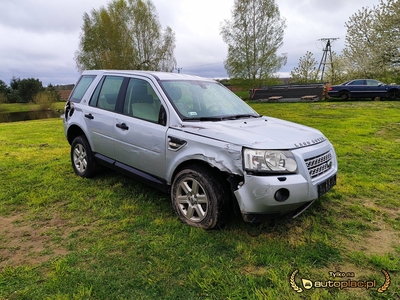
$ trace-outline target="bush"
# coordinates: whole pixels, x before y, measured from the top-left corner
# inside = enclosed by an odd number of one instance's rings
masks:
[[[53,98],[53,101],[61,101],[61,95],[59,91],[51,84],[49,84],[47,88],[45,90],[51,93]]]
[[[46,110],[51,109],[53,105],[56,100],[54,93],[51,91],[42,91],[44,92],[39,92],[34,98],[34,103],[38,104],[42,110]]]
[[[34,101],[35,98],[37,94],[43,90],[42,82],[38,79],[30,78],[26,79],[19,80],[18,85],[18,92],[23,103],[28,103]]]
[[[6,103],[7,101],[7,97],[5,93],[1,93],[0,91],[0,103]]]
[[[13,88],[7,96],[7,102],[10,103],[22,103],[22,101],[19,93],[18,90],[13,90]]]

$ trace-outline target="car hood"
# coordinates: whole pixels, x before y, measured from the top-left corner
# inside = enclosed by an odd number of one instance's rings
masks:
[[[291,149],[305,147],[325,141],[326,139],[320,131],[309,127],[278,119],[269,117],[261,117],[259,118],[254,118],[235,120],[230,120],[214,122],[185,122],[180,125],[180,129],[186,132],[206,137],[215,139],[229,143],[256,149]]]

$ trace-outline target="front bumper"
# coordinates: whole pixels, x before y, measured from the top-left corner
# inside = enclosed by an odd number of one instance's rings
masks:
[[[317,147],[309,147],[298,149],[292,152],[297,156],[298,168],[298,173],[288,175],[258,176],[245,173],[243,182],[234,193],[239,205],[244,220],[251,222],[257,221],[267,217],[283,215],[291,213],[298,215],[311,205],[321,194],[326,192],[336,183],[337,163],[336,156],[333,148],[329,142]],[[333,154],[331,167],[325,173],[317,177],[312,178],[304,160],[330,150],[331,150]],[[283,199],[280,195],[284,195]]]

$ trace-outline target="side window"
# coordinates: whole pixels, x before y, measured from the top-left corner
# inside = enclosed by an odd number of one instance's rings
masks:
[[[158,123],[159,118],[159,114],[161,106],[161,102],[158,97],[149,83],[145,81],[140,79],[136,79],[132,78],[129,82],[126,93],[125,98],[123,110],[123,114],[156,123]]]
[[[356,80],[352,82],[351,85],[365,85],[365,81],[363,80]]]
[[[79,103],[82,99],[85,93],[89,87],[90,85],[96,77],[96,75],[83,75],[79,80],[79,81],[73,91],[71,96],[69,100],[72,102]]]
[[[119,76],[105,76],[100,82],[96,88],[95,92],[94,92],[90,101],[90,106],[96,107],[110,111],[114,111],[116,104],[119,92],[124,78]]]
[[[367,85],[372,86],[377,86],[381,83],[375,80],[367,80]]]

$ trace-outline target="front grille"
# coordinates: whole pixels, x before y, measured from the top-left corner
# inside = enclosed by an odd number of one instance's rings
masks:
[[[331,169],[332,165],[332,153],[333,152],[329,151],[321,155],[307,159],[305,159],[305,162],[311,178],[314,178],[319,176],[327,172]]]

